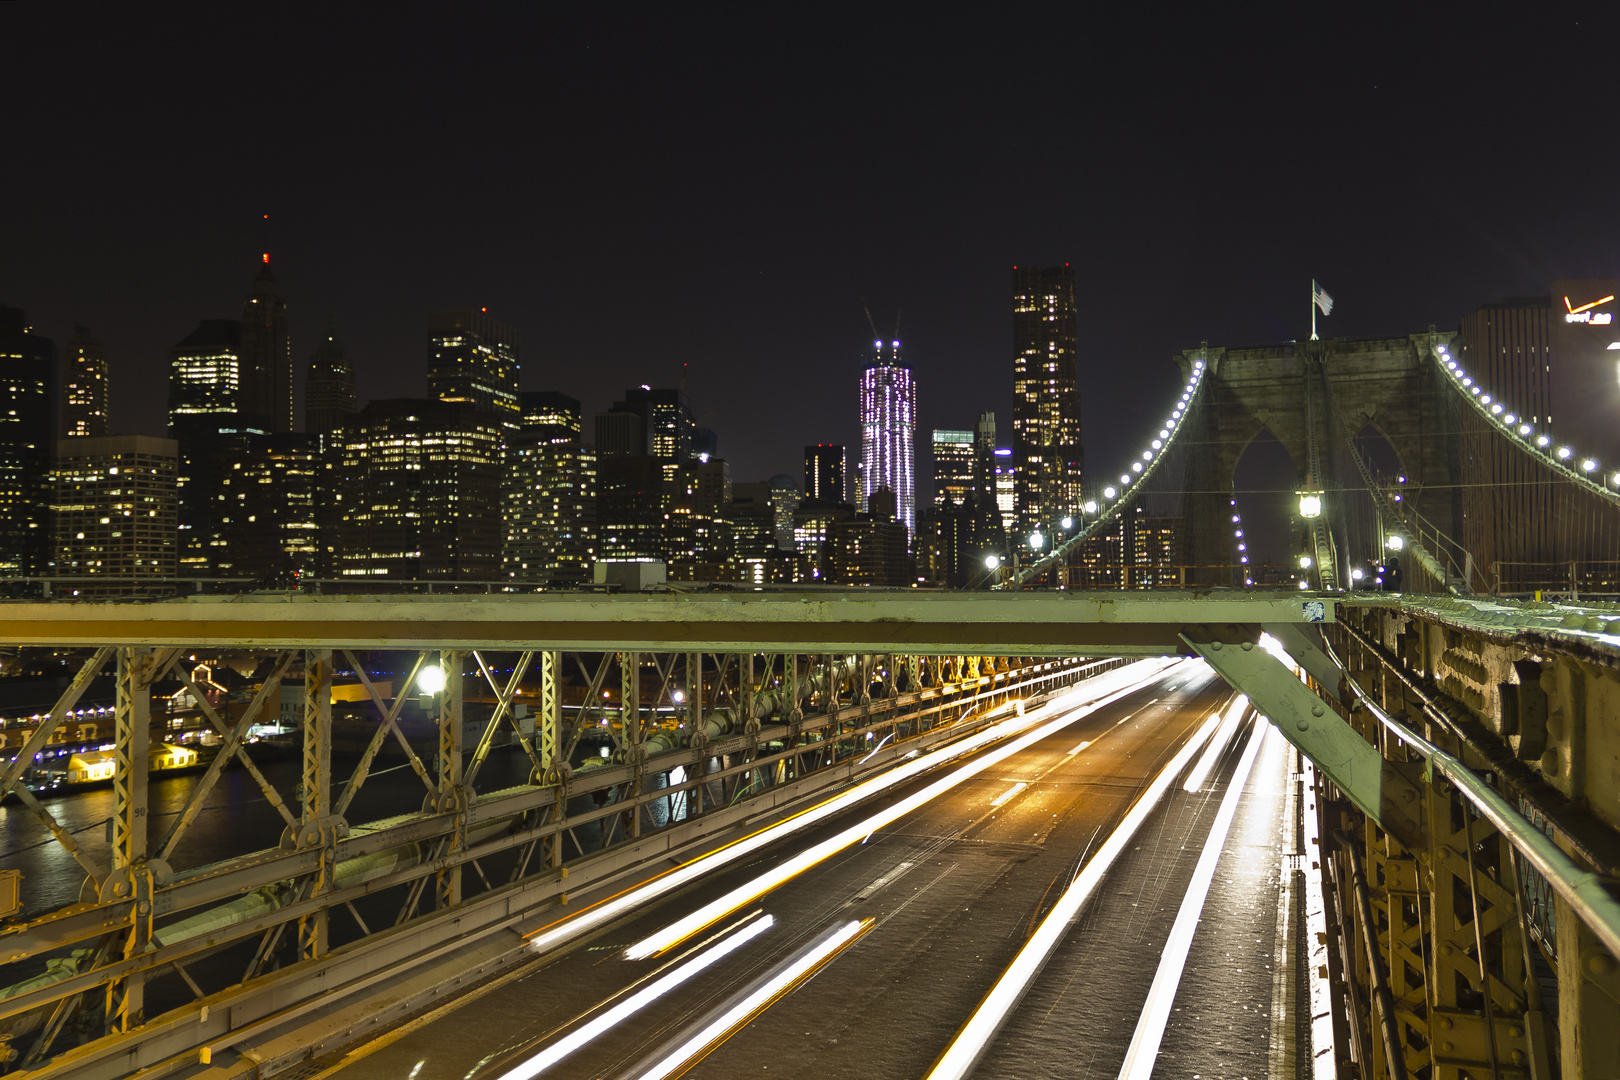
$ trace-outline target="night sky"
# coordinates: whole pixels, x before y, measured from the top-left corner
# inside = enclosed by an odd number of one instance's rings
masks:
[[[886,335],[896,319],[920,388],[920,429],[967,426],[987,407],[1011,436],[1011,271],[1014,264],[1074,262],[1080,281],[1080,362],[1088,465],[1109,472],[1164,414],[1177,380],[1170,356],[1203,340],[1234,347],[1307,336],[1313,276],[1339,301],[1325,336],[1406,335],[1506,295],[1544,294],[1552,277],[1620,274],[1620,66],[1615,7],[1294,5],[1241,16],[1225,5],[1107,17],[1099,5],[916,7],[897,15],[741,6],[715,13],[621,7],[413,5],[92,6],[12,3],[0,6],[6,151],[0,171],[0,303],[25,307],[38,331],[65,343],[76,320],[94,329],[110,358],[114,431],[162,433],[168,350],[206,316],[235,318],[266,250],[289,305],[298,380],[331,312],[368,398],[425,394],[425,313],[435,307],[482,306],[522,332],[523,389],[560,389],[603,411],[630,384],[685,385],[738,482],[801,472],[803,443],[856,440],[855,385],[868,335],[863,297]]]

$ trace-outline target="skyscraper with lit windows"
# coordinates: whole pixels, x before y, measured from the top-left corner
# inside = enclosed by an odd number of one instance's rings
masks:
[[[101,345],[86,327],[75,324],[75,336],[66,349],[64,361],[62,431],[66,437],[101,437],[107,435],[109,397],[107,371]]]
[[[447,310],[431,313],[428,322],[429,351],[428,382],[430,395],[442,401],[463,404],[499,416],[505,426],[514,427],[520,422],[519,373],[519,331],[490,317],[484,310]]]
[[[21,309],[0,306],[0,576],[18,576],[42,573],[49,557],[51,488],[49,475],[55,399],[56,351],[53,340],[34,333]]]
[[[872,495],[884,489],[894,494],[896,518],[906,526],[908,536],[915,536],[914,445],[916,414],[916,387],[911,370],[901,362],[899,340],[886,344],[876,341],[874,359],[867,365],[860,378],[859,407],[862,441],[857,510],[864,511]]]
[[[1026,532],[1078,513],[1082,500],[1082,461],[1080,402],[1076,379],[1077,319],[1074,269],[1068,264],[1052,267],[1014,268],[1014,456],[1017,528]]]

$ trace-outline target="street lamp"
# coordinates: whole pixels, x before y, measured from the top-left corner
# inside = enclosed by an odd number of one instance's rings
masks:
[[[1087,515],[1092,515],[1096,514],[1098,507],[1097,501],[1089,500],[1082,506],[1083,512]]]
[[[1044,547],[1045,539],[1042,533],[1038,529],[1031,533],[1029,539],[1029,545],[1032,550],[1039,551]]]
[[[1073,518],[1069,516],[1062,517],[1060,524],[1062,529],[1066,531],[1073,527]]]
[[[1319,517],[1322,511],[1322,492],[1301,491],[1297,493],[1299,497],[1299,513],[1302,518],[1311,519]]]
[[[1399,534],[1391,534],[1386,541],[1386,548],[1392,551],[1398,551],[1404,549],[1404,540]]]
[[[417,684],[420,691],[425,694],[432,695],[442,692],[447,684],[446,675],[441,665],[431,664],[422,668],[417,677]]]
[[[986,568],[993,571],[999,568],[1002,561],[999,555],[992,554],[987,556],[984,561]]]
[[[1313,560],[1311,556],[1307,555],[1301,555],[1298,560],[1300,568],[1303,570],[1308,570],[1313,564]]]

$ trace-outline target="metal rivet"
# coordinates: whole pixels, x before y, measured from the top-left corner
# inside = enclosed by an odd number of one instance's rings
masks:
[[[1312,715],[1316,717],[1322,717],[1325,713],[1325,707],[1319,704],[1313,706],[1311,710]]]
[[[1304,718],[1300,718],[1296,723],[1297,730],[1306,731],[1309,727],[1309,721]]]
[[[1242,651],[1252,651],[1255,643],[1246,641],[1241,644]]]
[[[1211,645],[1211,649],[1214,651],[1220,651],[1223,647],[1223,643],[1219,641],[1214,641]]]

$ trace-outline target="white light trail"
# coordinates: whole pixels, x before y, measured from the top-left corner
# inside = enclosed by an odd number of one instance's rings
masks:
[[[1175,781],[1204,745],[1220,721],[1212,715],[1201,725],[1154,780],[1048,914],[927,1075],[927,1080],[959,1080],[967,1076],[1051,955],[1087,901]]]
[[[1092,740],[1087,740],[1082,742],[1067,752],[1067,756],[1074,756],[1086,749],[1092,744]]]
[[[1028,782],[1019,782],[991,802],[991,807],[999,807],[1003,805],[1028,787]]]
[[[1224,720],[1203,754],[1186,779],[1183,789],[1191,794],[1201,789],[1238,730],[1247,709],[1248,699],[1242,695],[1237,695],[1228,706]]]
[[[1087,680],[1066,694],[1020,717],[1009,718],[979,733],[891,769],[805,811],[674,868],[659,877],[615,895],[572,916],[534,931],[529,938],[529,947],[542,952],[565,943],[631,911],[647,901],[660,897],[808,826],[840,812],[882,790],[1039,723],[1043,715],[1057,709],[1073,707],[1075,699],[1111,701],[1151,683],[1180,660],[1168,661],[1141,661]]]
[[[767,914],[654,982],[502,1075],[498,1080],[530,1080],[664,995],[678,987],[770,928],[774,922],[773,916]]]
[[[1215,818],[1165,946],[1160,961],[1119,1076],[1119,1080],[1150,1080],[1170,1013],[1204,905],[1232,823],[1262,744],[1276,730],[1264,721],[1253,730]]]
[[[828,938],[807,952],[777,975],[760,986],[638,1077],[638,1080],[659,1080],[678,1075],[698,1059],[710,1052],[731,1033],[830,959],[872,924],[872,919],[850,921]]]
[[[962,766],[924,788],[823,841],[808,848],[626,949],[625,957],[634,961],[651,957],[668,950],[814,866],[898,820],[969,779],[1102,707],[1145,687],[1163,675],[1166,666],[1160,665],[1149,675],[1087,705],[1071,710]],[[927,758],[915,763],[897,768],[867,784],[898,783],[910,778]],[[1044,708],[1021,719],[1025,725]]]

